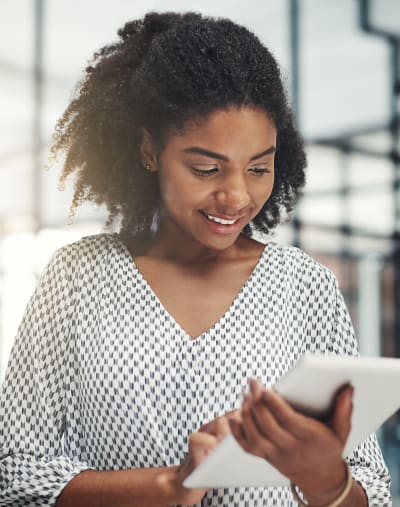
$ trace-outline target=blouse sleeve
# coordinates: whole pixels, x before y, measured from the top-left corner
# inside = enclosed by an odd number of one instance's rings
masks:
[[[53,506],[62,489],[75,475],[89,467],[84,463],[73,461],[63,454],[63,433],[65,422],[66,394],[74,372],[73,356],[74,300],[75,294],[71,269],[75,263],[71,257],[69,249],[65,248],[55,253],[44,272],[26,310],[17,334],[0,394],[0,506]]]
[[[375,434],[372,434],[347,457],[349,463],[352,469],[353,476],[363,487],[368,497],[369,503],[369,507],[388,507],[392,505],[390,489],[390,477],[382,456]],[[359,354],[352,324],[342,295],[335,278],[335,313],[333,331],[331,342],[334,353],[342,355],[357,355]]]

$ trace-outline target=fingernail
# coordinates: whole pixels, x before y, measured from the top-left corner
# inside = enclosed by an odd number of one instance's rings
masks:
[[[250,378],[249,383],[250,390],[253,394],[257,389],[258,385],[258,379],[254,378]]]
[[[267,403],[271,401],[272,394],[272,390],[269,388],[265,388],[263,391],[262,395],[262,399]]]

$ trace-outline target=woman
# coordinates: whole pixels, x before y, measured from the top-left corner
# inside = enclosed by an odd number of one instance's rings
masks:
[[[120,40],[96,54],[74,99],[58,123],[53,151],[66,153],[62,181],[74,172],[77,180],[71,213],[83,201],[107,204],[110,222],[121,217],[121,233],[90,236],[59,250],[51,260],[26,311],[13,350],[2,394],[0,504],[17,506],[168,506],[172,505],[295,506],[303,493],[308,506],[391,506],[388,473],[373,435],[344,462],[341,456],[350,427],[352,391],[348,386],[338,395],[333,416],[326,425],[297,413],[269,387],[306,352],[358,354],[348,315],[332,273],[297,249],[262,244],[252,238],[252,231],[269,232],[293,206],[304,183],[305,159],[302,140],[295,128],[274,58],[252,33],[230,21],[206,18],[196,14],[153,13],[129,23],[119,32]],[[230,430],[245,450],[268,460],[293,482],[291,488],[186,489],[182,482]],[[250,377],[250,393],[241,397]]]

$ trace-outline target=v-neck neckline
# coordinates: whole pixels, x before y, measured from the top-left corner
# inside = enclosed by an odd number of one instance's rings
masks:
[[[264,259],[269,243],[265,244],[257,261],[252,270],[232,300],[229,306],[212,325],[197,336],[193,338],[182,326],[167,309],[159,297],[138,267],[132,254],[127,246],[120,237],[118,233],[114,233],[114,237],[129,260],[132,267],[149,293],[158,306],[161,312],[165,314],[177,331],[187,340],[191,343],[198,343],[202,337],[211,333],[222,324],[237,305],[243,293],[256,275]]]

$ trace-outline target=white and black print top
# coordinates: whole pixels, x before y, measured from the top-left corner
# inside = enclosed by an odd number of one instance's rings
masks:
[[[240,406],[242,394],[249,377],[255,376],[271,387],[306,351],[332,354],[357,354],[357,348],[348,314],[333,274],[296,248],[267,244],[257,265],[228,310],[215,325],[195,340],[191,339],[167,312],[137,268],[118,235],[104,234],[85,238],[56,252],[49,263],[27,308],[14,345],[2,390],[0,408],[0,506],[53,506],[62,489],[79,472],[89,468],[103,470],[178,465],[187,453],[188,435],[199,428],[201,424]],[[370,506],[390,506],[389,477],[375,438],[371,437],[348,458],[354,475],[367,492]],[[296,506],[288,487],[275,488],[231,488],[210,490],[198,506],[283,507]]]

